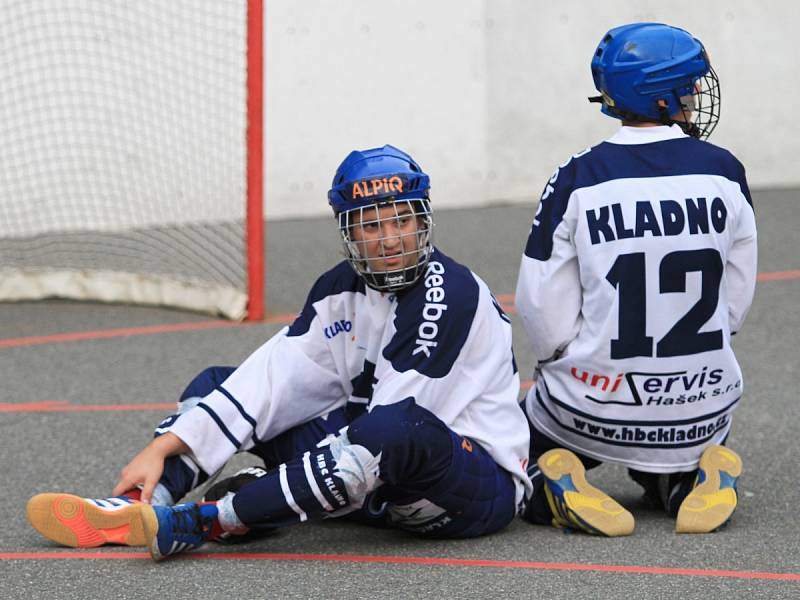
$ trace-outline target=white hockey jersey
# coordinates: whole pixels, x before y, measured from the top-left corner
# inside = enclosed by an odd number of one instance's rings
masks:
[[[589,456],[657,474],[694,469],[704,448],[721,442],[729,432],[731,415],[743,392],[742,374],[729,342],[750,308],[756,281],[756,226],[743,166],[727,151],[685,135],[678,126],[643,128],[623,127],[610,139],[569,159],[549,180],[541,199],[522,260],[515,301],[539,364],[536,384],[526,396],[526,412],[535,426],[550,437]]]
[[[413,396],[417,404],[431,411],[458,434],[479,442],[500,466],[512,474],[516,484],[518,506],[529,480],[525,475],[529,446],[528,424],[518,403],[519,377],[513,356],[510,322],[483,281],[466,268],[435,249],[424,276],[415,286],[396,294],[382,293],[367,287],[346,261],[319,277],[297,319],[258,349],[216,390],[179,418],[169,429],[189,445],[198,464],[208,473],[216,473],[235,452],[250,449],[260,440],[269,440],[286,430],[348,404],[352,408],[391,404]]]

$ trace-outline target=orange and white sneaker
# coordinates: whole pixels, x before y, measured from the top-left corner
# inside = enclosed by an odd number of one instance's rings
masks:
[[[63,493],[43,493],[32,497],[27,504],[27,514],[30,524],[44,537],[64,546],[82,548],[91,548],[109,544],[133,546],[147,546],[143,521],[148,517],[142,509],[149,506],[127,496],[121,496],[102,499],[91,499]]]
[[[706,448],[701,457],[694,487],[682,502],[678,511],[676,523],[676,533],[708,533],[717,530],[728,522],[737,506],[738,498],[736,487],[737,481],[742,471],[742,461],[738,454],[729,448],[717,445]]]

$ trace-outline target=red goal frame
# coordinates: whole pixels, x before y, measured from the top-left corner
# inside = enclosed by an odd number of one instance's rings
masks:
[[[265,244],[263,164],[264,156],[263,139],[264,91],[264,19],[263,0],[248,0],[247,15],[247,131],[246,135],[247,155],[246,198],[246,216],[245,239],[248,289],[247,321],[261,321],[265,315],[264,285],[265,281],[265,263],[264,256]]]

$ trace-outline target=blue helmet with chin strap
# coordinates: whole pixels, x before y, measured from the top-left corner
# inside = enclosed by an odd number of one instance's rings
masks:
[[[430,179],[411,156],[390,144],[383,147],[351,152],[337,169],[327,198],[337,219],[346,257],[354,269],[369,286],[380,291],[396,292],[409,287],[421,277],[433,251],[432,240],[432,215],[429,199]],[[417,222],[413,248],[402,250],[403,263],[392,269],[376,270],[374,257],[367,256],[365,247],[353,233],[367,224],[381,226],[391,220],[401,220],[413,216]],[[382,254],[388,245],[389,238],[379,239]],[[392,207],[394,211],[383,211],[383,207]]]
[[[600,42],[591,61],[591,69],[595,86],[602,94],[589,100],[601,103],[604,114],[626,121],[636,122],[647,121],[669,124],[678,123],[688,134],[702,139],[708,137],[718,122],[720,101],[719,81],[712,68],[703,44],[683,29],[659,23],[635,23],[610,29]]]

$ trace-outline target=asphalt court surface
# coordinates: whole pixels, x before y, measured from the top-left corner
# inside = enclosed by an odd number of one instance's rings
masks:
[[[24,598],[256,598],[438,598],[442,597],[619,598],[800,598],[800,538],[793,518],[800,501],[798,480],[797,337],[800,327],[800,245],[797,239],[797,189],[754,192],[760,242],[759,283],[753,308],[734,345],[745,375],[745,396],[735,415],[730,445],[743,455],[745,470],[740,482],[740,505],[730,526],[718,533],[699,536],[675,535],[671,519],[642,505],[639,490],[622,468],[603,465],[588,476],[628,507],[636,517],[635,535],[622,539],[601,539],[517,522],[500,534],[470,541],[423,541],[397,531],[373,529],[337,521],[302,525],[257,542],[235,548],[210,544],[200,551],[154,565],[140,549],[120,547],[85,551],[59,548],[39,537],[25,521],[26,499],[38,492],[61,491],[100,497],[107,495],[120,468],[148,441],[152,430],[193,375],[210,364],[236,364],[281,327],[291,313],[298,311],[315,277],[340,255],[333,219],[270,222],[267,231],[267,322],[253,325],[216,324],[207,316],[166,309],[54,301],[0,304],[0,427],[4,500],[0,505],[0,591],[4,596]],[[533,361],[511,303],[520,258],[535,207],[516,205],[435,213],[437,246],[482,276],[511,313],[515,331],[515,352],[524,379],[529,379]],[[230,469],[254,462],[240,455]]]

